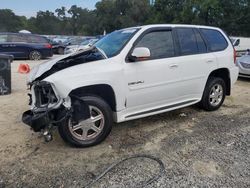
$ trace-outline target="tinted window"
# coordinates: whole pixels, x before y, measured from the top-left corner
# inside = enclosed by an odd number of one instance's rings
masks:
[[[26,37],[29,43],[48,43],[48,40],[46,38],[39,36],[31,35],[27,35]]]
[[[8,42],[26,42],[25,38],[21,35],[17,34],[10,34],[8,38]]]
[[[178,30],[177,28],[177,33],[180,45],[181,54],[184,55],[197,54],[199,52],[198,49],[197,43],[196,41],[196,37],[194,32],[193,29],[187,28],[179,28]]]
[[[202,32],[206,38],[210,46],[211,50],[211,51],[215,52],[213,51],[220,51],[225,49],[228,45],[228,44],[225,38],[224,37],[219,31],[210,29],[201,29]]]
[[[151,53],[151,59],[157,59],[161,58],[172,57],[175,55],[174,44],[173,40],[172,33],[171,31],[157,31],[146,34],[137,44],[136,47],[144,47],[149,48],[149,49]]]
[[[7,42],[7,35],[5,34],[1,34],[0,37],[0,42],[2,43]]]
[[[200,34],[197,30],[194,30],[196,35],[196,39],[198,47],[199,52],[202,53],[206,53],[207,51],[207,47],[203,39]]]

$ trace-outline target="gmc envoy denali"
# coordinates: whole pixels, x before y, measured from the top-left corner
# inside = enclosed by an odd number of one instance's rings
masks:
[[[23,113],[23,122],[29,125],[36,132],[42,132],[47,142],[52,139],[51,131],[56,125],[62,138],[67,142],[75,146],[84,147],[96,145],[105,139],[110,133],[113,122],[117,123],[166,112],[198,103],[201,108],[208,111],[217,110],[223,103],[226,95],[230,95],[232,85],[236,82],[239,71],[235,64],[236,60],[235,51],[228,37],[221,29],[212,27],[189,25],[149,25],[124,29],[112,32],[103,38],[90,48],[86,50],[64,56],[44,63],[33,68],[28,78],[29,91],[31,110]]]

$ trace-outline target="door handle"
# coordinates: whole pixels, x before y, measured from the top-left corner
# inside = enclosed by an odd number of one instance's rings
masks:
[[[212,60],[208,60],[207,63],[209,64],[215,62]]]
[[[172,64],[168,66],[173,69],[174,68],[178,68],[178,64]]]

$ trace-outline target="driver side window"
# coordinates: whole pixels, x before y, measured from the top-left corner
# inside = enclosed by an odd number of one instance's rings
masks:
[[[171,30],[170,32],[169,30],[166,31],[155,31],[145,34],[142,38],[135,46],[135,48],[140,47],[145,47],[149,49],[151,54],[150,60],[151,59],[158,59],[171,57],[175,56],[174,43]]]

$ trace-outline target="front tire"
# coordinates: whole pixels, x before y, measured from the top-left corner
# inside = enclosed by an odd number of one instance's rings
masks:
[[[226,85],[224,80],[220,78],[214,77],[210,77],[207,82],[203,95],[202,99],[200,103],[200,107],[207,111],[214,111],[220,108],[224,101],[226,94],[225,96],[226,89]]]
[[[90,118],[80,122],[76,125],[72,125],[71,119],[69,118],[66,120],[58,127],[59,133],[63,139],[65,141],[68,143],[77,147],[87,147],[96,145],[103,141],[110,134],[112,127],[113,122],[112,113],[110,106],[102,99],[98,97],[90,96],[85,96],[87,97],[82,97],[82,100],[89,106],[90,110],[91,117]]]

